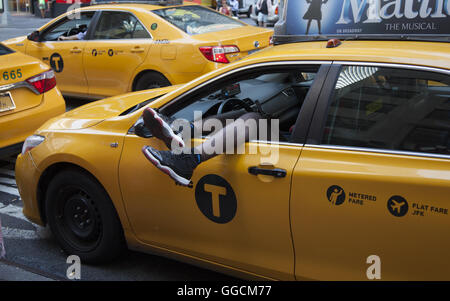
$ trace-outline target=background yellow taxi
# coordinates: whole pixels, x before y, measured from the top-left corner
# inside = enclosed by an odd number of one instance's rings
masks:
[[[450,47],[449,43],[400,41],[344,41],[339,47],[327,48],[326,40],[275,46],[208,74],[185,85],[132,93],[83,106],[45,124],[27,142],[27,150],[18,157],[16,167],[17,184],[24,203],[24,215],[40,225],[48,224],[66,253],[80,255],[82,262],[97,262],[114,258],[127,245],[132,249],[160,254],[246,277],[261,277],[267,279],[366,280],[367,258],[374,254],[381,258],[383,280],[449,280],[450,262],[446,259],[450,249],[450,242],[446,230],[449,224],[450,168]],[[267,112],[280,121],[280,142],[254,140],[245,146],[258,145],[263,151],[253,154],[220,155],[198,166],[193,175],[193,189],[178,186],[146,160],[140,150],[145,144],[163,150],[164,144],[156,139],[137,137],[135,128],[142,125],[141,115],[144,108],[150,106],[169,116],[193,120],[193,111],[202,111],[204,118],[217,113],[225,114],[238,110],[240,106],[221,105],[230,99]]]
[[[23,54],[14,51],[0,44],[0,156],[10,155],[19,152],[22,146],[22,142],[46,121],[56,116],[65,112],[65,105],[63,97],[57,87],[54,72],[47,66],[38,60]]]
[[[132,91],[184,83],[210,71],[242,58],[248,54],[268,46],[270,42],[273,31],[251,26],[202,6],[196,5],[172,6],[166,7],[142,4],[119,4],[115,5],[97,5],[69,12],[53,20],[29,36],[12,39],[4,42],[11,47],[49,63],[56,73],[59,86],[64,95],[100,98]],[[73,36],[81,32],[87,33],[83,40],[57,40],[62,36]]]

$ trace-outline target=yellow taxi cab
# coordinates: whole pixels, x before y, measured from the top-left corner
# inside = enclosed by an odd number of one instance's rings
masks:
[[[97,99],[133,91],[184,83],[270,45],[273,30],[254,27],[205,7],[198,5],[158,6],[146,4],[114,4],[96,5],[71,11],[51,21],[27,37],[17,37],[3,42],[10,47],[42,60],[50,64],[55,72],[59,87],[64,95]],[[76,37],[80,32],[82,40],[60,40],[68,36]]]
[[[93,263],[113,259],[125,248],[158,254],[247,278],[287,280],[450,280],[450,240],[446,230],[449,225],[450,169],[450,44],[434,37],[432,41],[415,41],[425,37],[411,35],[405,42],[399,37],[386,35],[388,41],[368,40],[342,36],[342,40],[324,39],[277,45],[207,74],[184,85],[131,93],[86,105],[48,122],[26,141],[26,149],[16,160],[16,177],[26,216],[39,225],[49,225],[62,248],[68,253],[80,256],[82,262]],[[194,121],[196,111],[203,114],[203,119],[213,115],[228,116],[244,107],[265,112],[278,122],[279,140],[257,138],[245,144],[246,148],[257,147],[258,152],[220,155],[198,166],[193,173],[193,189],[177,185],[147,161],[140,151],[145,145],[164,150],[165,144],[149,134],[136,136],[138,128],[142,129],[142,112],[149,106],[165,116]],[[194,143],[201,143],[204,138],[196,138]]]
[[[60,92],[56,86],[54,72],[47,66],[38,60],[21,53],[18,53],[0,43],[0,157],[6,156],[19,153],[22,146],[23,141],[37,129],[46,121],[65,112],[65,102]]]

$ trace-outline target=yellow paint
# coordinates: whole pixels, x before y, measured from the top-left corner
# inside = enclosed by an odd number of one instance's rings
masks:
[[[438,208],[449,208],[450,184],[450,161],[445,159],[343,150],[322,149],[300,145],[279,145],[280,160],[276,162],[258,155],[220,155],[202,164],[195,170],[192,180],[196,183],[207,174],[221,175],[231,186],[238,198],[238,209],[233,221],[224,224],[212,223],[197,207],[193,189],[177,186],[162,173],[154,168],[141,153],[142,146],[148,145],[164,150],[163,143],[154,138],[144,139],[127,133],[142,114],[143,108],[131,114],[119,116],[125,110],[148,99],[163,95],[147,106],[158,108],[207,81],[237,68],[268,62],[291,61],[355,61],[405,64],[450,69],[450,47],[448,43],[377,41],[345,41],[341,46],[331,49],[325,48],[327,42],[309,42],[271,47],[244,59],[204,75],[184,85],[162,89],[127,94],[87,105],[46,123],[37,133],[46,137],[44,142],[17,160],[16,171],[17,182],[24,204],[24,214],[38,224],[43,224],[37,201],[37,182],[48,168],[62,162],[76,165],[91,173],[103,186],[112,200],[119,216],[130,248],[145,251],[156,251],[164,255],[250,277],[287,280],[366,280],[367,256],[380,255],[382,280],[448,280],[450,267],[447,255],[450,251],[450,241],[446,230],[449,225],[449,216],[441,212],[430,212],[426,218],[410,215],[400,218],[388,213],[387,202],[390,197],[401,194],[413,208],[413,203],[428,204]],[[284,168],[287,172],[286,178],[250,175],[247,169],[251,166]],[[345,202],[341,205],[331,203],[327,198],[327,189],[334,185],[341,186],[346,194]],[[363,195],[363,204],[350,201],[350,195]],[[207,187],[215,194],[224,193],[219,188]],[[266,149],[277,147],[260,142],[260,146]],[[112,148],[110,143],[117,143],[118,147]],[[221,211],[214,209],[214,216]]]

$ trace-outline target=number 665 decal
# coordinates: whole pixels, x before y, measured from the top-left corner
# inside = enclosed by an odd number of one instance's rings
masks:
[[[16,79],[17,78],[22,78],[22,76],[21,69],[19,69],[15,70],[7,71],[3,72],[2,76],[3,80],[7,81],[11,79],[12,80]]]

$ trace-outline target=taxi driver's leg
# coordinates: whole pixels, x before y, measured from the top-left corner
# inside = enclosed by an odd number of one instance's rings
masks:
[[[258,125],[258,121],[262,118],[261,114],[254,112],[246,113],[233,122],[223,127],[223,129],[217,132],[210,137],[203,143],[193,148],[193,152],[200,155],[201,162],[208,160],[220,154],[226,153],[228,150],[234,153],[240,145],[240,143],[244,143],[250,140],[251,135],[257,136]],[[245,125],[250,120],[254,121],[255,127],[245,126]],[[243,138],[239,142],[239,135]],[[218,149],[218,145],[223,147]]]
[[[175,133],[171,127],[172,120],[161,114],[158,114],[154,109],[150,108],[146,108],[143,113],[143,118],[145,126],[149,129],[153,136],[163,141],[170,150],[171,146],[177,144],[182,148],[184,147],[184,141],[177,135]],[[172,144],[173,141],[176,144]]]
[[[244,129],[240,128],[250,120],[254,120],[257,126],[262,114],[252,112],[243,115],[214,134],[202,144],[191,149],[190,153],[185,153],[177,154],[171,151],[163,151],[157,150],[149,146],[145,146],[141,149],[147,159],[159,169],[167,174],[180,185],[189,186],[191,182],[190,180],[192,176],[194,169],[201,163],[223,153],[232,147],[235,151],[240,145],[238,144],[248,142],[251,136],[258,135],[258,133],[251,133],[250,127],[244,126]],[[221,145],[221,148],[216,148],[217,145]],[[258,126],[253,128],[258,131]],[[239,136],[244,137],[240,141]],[[227,144],[234,144],[231,146]]]

